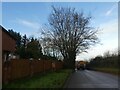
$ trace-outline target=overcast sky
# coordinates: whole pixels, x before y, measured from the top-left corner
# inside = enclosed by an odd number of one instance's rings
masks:
[[[63,7],[75,7],[78,12],[82,10],[84,11],[85,15],[91,14],[93,18],[91,22],[91,26],[98,28],[98,26],[101,31],[100,31],[98,36],[101,42],[101,44],[98,44],[88,50],[88,53],[83,53],[78,55],[76,59],[77,60],[87,60],[92,57],[94,57],[98,55],[103,55],[104,52],[108,50],[116,50],[118,47],[118,3],[116,2],[68,2],[35,2],[37,3],[29,2],[24,3],[26,2],[20,3],[22,2],[17,3],[9,2],[3,2],[2,5],[2,23],[0,23],[5,28],[8,30],[8,29],[12,29],[17,32],[20,32],[22,35],[27,34],[28,38],[30,36],[39,37],[40,35],[40,29],[43,25],[48,23],[48,17],[51,11],[51,5]]]

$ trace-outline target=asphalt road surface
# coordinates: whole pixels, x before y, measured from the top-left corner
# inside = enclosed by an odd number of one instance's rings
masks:
[[[65,88],[118,88],[118,77],[107,73],[105,73],[94,71],[84,70],[80,70],[78,71],[73,73],[68,80],[65,86]]]

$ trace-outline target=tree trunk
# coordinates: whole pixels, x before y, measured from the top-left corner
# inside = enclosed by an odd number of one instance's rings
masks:
[[[69,54],[69,58],[64,58],[64,67],[66,68],[73,69],[74,71],[75,67],[75,62],[76,54],[72,53],[73,54]]]

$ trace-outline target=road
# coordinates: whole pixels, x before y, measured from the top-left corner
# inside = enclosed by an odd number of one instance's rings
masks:
[[[71,75],[69,79],[66,83],[65,88],[118,88],[118,77],[110,74],[99,72],[95,71],[83,70],[80,71],[80,70],[76,72],[75,72]]]

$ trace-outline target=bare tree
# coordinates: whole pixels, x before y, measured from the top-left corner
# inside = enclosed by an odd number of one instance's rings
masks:
[[[47,36],[52,40],[50,40],[54,46],[58,48],[64,58],[65,66],[69,68],[74,68],[75,62],[76,57],[77,53],[85,52],[91,45],[93,45],[99,41],[97,35],[98,30],[92,27],[90,27],[91,16],[85,16],[83,12],[77,13],[79,12],[76,12],[75,8],[67,8],[59,7],[59,8],[52,6],[53,11],[51,13],[48,20],[49,22],[49,26],[47,32],[44,32],[45,35],[46,33],[45,37]],[[45,29],[44,31],[46,31]]]

